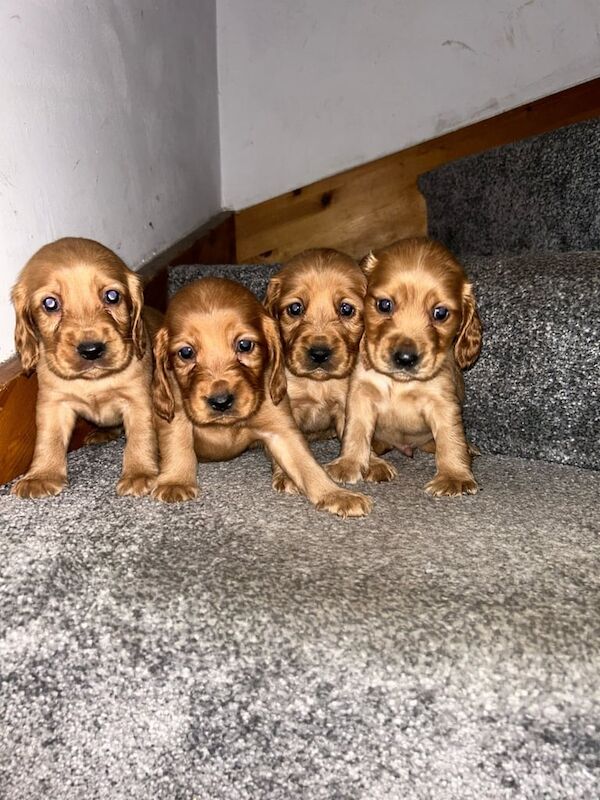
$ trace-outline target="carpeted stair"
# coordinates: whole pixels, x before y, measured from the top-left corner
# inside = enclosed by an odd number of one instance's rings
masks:
[[[474,468],[482,490],[476,497],[432,500],[421,488],[433,473],[432,457],[391,455],[401,474],[392,484],[366,487],[376,501],[370,518],[344,521],[314,510],[304,498],[277,495],[270,489],[270,465],[262,452],[253,451],[232,462],[200,465],[200,500],[175,507],[115,496],[123,442],[81,450],[69,456],[70,486],[59,498],[22,502],[0,487],[0,799],[138,800],[292,800],[476,800],[600,797],[600,453],[598,413],[600,254],[589,252],[463,258],[475,283],[486,331],[483,355],[467,376],[466,429],[483,451]],[[243,280],[260,296],[274,267],[178,267],[171,274],[171,290],[200,275],[219,274]],[[313,448],[320,462],[336,455],[336,443],[324,442]]]

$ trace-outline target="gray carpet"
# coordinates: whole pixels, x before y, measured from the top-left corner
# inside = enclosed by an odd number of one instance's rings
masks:
[[[442,242],[461,257],[471,254],[515,254],[536,251],[561,251],[600,250],[600,118],[569,126],[538,136],[516,142],[450,163],[420,177],[419,186],[427,201],[429,234]]]
[[[272,494],[269,465],[262,452],[250,452],[234,462],[200,466],[201,499],[178,508],[114,495],[123,443],[87,448],[69,456],[71,485],[60,498],[21,502],[0,488],[1,570],[0,796],[4,800],[177,798],[210,800],[375,799],[590,798],[600,796],[600,545],[597,507],[600,473],[507,457],[481,457],[474,466],[483,491],[475,497],[433,500],[421,491],[433,468],[431,457],[394,458],[402,473],[394,484],[369,487],[377,502],[372,517],[346,522],[316,511],[303,499]],[[316,451],[322,460],[335,454],[333,443],[320,443]]]

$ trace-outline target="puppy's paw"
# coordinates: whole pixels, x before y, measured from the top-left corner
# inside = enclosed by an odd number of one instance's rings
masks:
[[[467,448],[469,453],[472,457],[476,457],[481,455],[481,452],[477,446],[472,443],[467,441]]]
[[[30,476],[25,476],[12,487],[11,492],[15,495],[21,498],[40,498],[57,495],[63,490],[66,485],[66,479],[60,476],[44,475]]]
[[[343,483],[354,484],[361,480],[362,476],[360,466],[348,459],[343,457],[339,457],[328,464],[324,467],[326,471],[333,480],[339,483]]]
[[[129,475],[123,474],[117,484],[116,490],[118,495],[123,496],[144,496],[150,493],[156,481],[156,474],[139,473]]]
[[[182,502],[194,499],[198,496],[198,487],[192,484],[164,483],[157,483],[151,491],[151,496],[157,500],[168,503]]]
[[[473,477],[458,477],[443,475],[436,475],[425,487],[425,491],[434,497],[443,496],[459,496],[463,494],[474,494],[478,492],[478,487]]]
[[[364,479],[369,482],[387,482],[393,480],[398,474],[397,470],[392,464],[381,458],[372,455],[370,459],[368,468],[363,474]]]
[[[113,441],[119,438],[122,432],[122,428],[107,428],[105,429],[99,429],[89,432],[84,439],[84,445],[99,445]]]
[[[350,492],[346,490],[340,489],[339,490],[331,492],[324,496],[315,506],[320,510],[325,510],[342,517],[360,517],[369,514],[373,506],[373,502],[371,498],[360,493]]]
[[[273,472],[272,479],[272,486],[275,491],[288,494],[295,495],[299,494],[298,486],[282,471]]]

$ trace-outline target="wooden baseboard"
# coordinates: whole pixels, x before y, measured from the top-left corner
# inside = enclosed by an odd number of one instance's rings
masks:
[[[235,237],[239,263],[282,262],[303,248],[318,246],[337,247],[358,259],[370,249],[384,246],[402,237],[425,234],[427,230],[427,213],[424,200],[417,187],[418,176],[449,161],[600,115],[600,78],[598,78],[399,152],[313,183],[238,212],[235,216]]]
[[[397,153],[322,180],[233,214],[225,212],[183,239],[142,267],[140,271],[146,282],[146,302],[162,311],[167,306],[168,266],[189,263],[249,263],[282,261],[304,248],[315,246],[331,246],[360,258],[368,249],[383,246],[403,236],[425,234],[427,229],[427,214],[424,200],[417,187],[417,176],[446,162],[562,126],[600,115],[600,82],[599,78]],[[0,483],[7,482],[27,469],[32,457],[35,434],[36,379],[23,377],[17,358],[0,366]],[[79,447],[90,427],[82,423],[76,429],[71,446]]]
[[[0,484],[6,483],[27,470],[32,458],[35,441],[35,410],[37,395],[37,382],[35,374],[28,378],[23,375],[18,357],[0,365]],[[143,266],[139,271],[145,281],[145,297],[148,304],[163,311],[166,307],[168,287],[168,268],[175,264],[222,263],[235,263],[234,225],[232,212],[225,212],[216,217]],[[79,420],[70,443],[70,450],[76,449],[82,445],[86,435],[94,428],[84,421]]]

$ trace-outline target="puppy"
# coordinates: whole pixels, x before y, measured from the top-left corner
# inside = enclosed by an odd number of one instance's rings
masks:
[[[471,469],[471,450],[465,438],[461,408],[465,388],[461,370],[473,364],[481,349],[482,329],[472,288],[462,268],[447,249],[440,244],[423,238],[405,239],[366,257],[363,263],[368,282],[365,310],[365,330],[357,369],[352,377],[347,406],[347,416],[341,455],[327,466],[329,474],[338,481],[354,483],[370,471],[369,451],[373,435],[390,446],[402,449],[416,447],[435,453],[437,473],[425,488],[432,496],[476,493],[477,487]]]
[[[178,292],[169,305],[164,325],[157,334],[155,345],[154,405],[158,416],[158,431],[161,460],[160,474],[152,493],[155,498],[168,502],[186,500],[197,496],[197,460],[225,460],[233,458],[254,444],[263,444],[291,481],[318,507],[342,516],[362,516],[371,509],[371,500],[363,495],[340,490],[317,464],[294,421],[286,394],[286,381],[277,326],[252,293],[240,285],[229,280],[206,278],[189,285]]]
[[[344,428],[346,400],[349,384],[349,377],[355,366],[363,330],[363,307],[367,284],[365,276],[355,261],[341,252],[331,249],[312,249],[303,252],[291,259],[269,282],[264,305],[278,321],[283,344],[288,394],[293,415],[299,428],[310,438],[321,438],[334,432],[341,442]],[[273,487],[280,491],[295,492],[295,485],[274,464]]]
[[[151,325],[156,329],[158,312],[144,312],[142,285],[137,275],[128,269],[117,255],[97,242],[79,238],[63,238],[40,249],[24,267],[11,293],[16,315],[15,341],[24,371],[28,374],[37,368],[38,392],[36,412],[37,433],[33,461],[26,475],[13,486],[13,493],[26,499],[59,494],[67,482],[67,448],[78,416],[101,426],[124,426],[127,438],[121,475],[116,491],[122,495],[143,495],[148,493],[157,474],[157,450],[150,393],[152,368]],[[113,431],[91,437],[95,442],[115,436]]]

